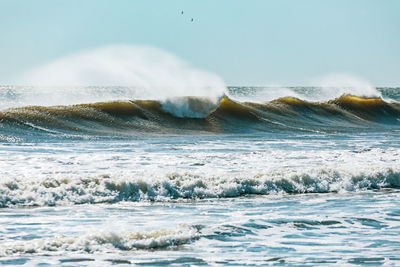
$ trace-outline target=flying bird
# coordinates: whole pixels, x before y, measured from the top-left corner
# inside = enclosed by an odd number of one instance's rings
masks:
[[[181,15],[185,14],[184,13],[184,11],[181,11]]]
[[[191,22],[195,21],[193,20],[195,19],[191,18]]]

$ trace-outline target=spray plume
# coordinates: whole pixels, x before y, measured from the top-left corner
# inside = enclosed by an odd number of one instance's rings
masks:
[[[219,97],[224,94],[226,88],[223,80],[214,74],[194,68],[182,60],[167,52],[153,47],[145,46],[121,45],[113,45],[76,53],[63,57],[45,65],[25,73],[21,79],[21,83],[34,87],[31,91],[26,90],[28,104],[48,105],[63,104],[73,104],[87,102],[132,99],[142,99],[163,100],[176,97],[191,96],[212,98]]]

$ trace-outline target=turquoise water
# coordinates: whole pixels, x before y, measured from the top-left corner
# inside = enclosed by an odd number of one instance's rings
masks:
[[[28,107],[15,104],[0,111],[0,265],[39,265],[90,266],[128,264],[144,266],[165,265],[185,266],[212,265],[280,265],[301,266],[330,265],[399,265],[400,237],[400,163],[400,111],[397,98],[399,90],[394,88],[381,89],[374,98],[342,96],[321,100],[309,99],[321,95],[316,88],[294,88],[292,98],[282,98],[272,94],[265,96],[265,88],[230,88],[229,95],[215,101],[193,98],[156,102],[108,102],[82,106]],[[7,88],[17,104],[20,88]]]

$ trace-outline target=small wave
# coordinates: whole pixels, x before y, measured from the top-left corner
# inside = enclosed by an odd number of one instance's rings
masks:
[[[0,256],[10,256],[30,254],[49,254],[61,255],[66,252],[94,253],[99,252],[107,252],[116,250],[159,249],[186,244],[198,238],[198,228],[186,225],[182,225],[174,229],[159,230],[150,232],[129,232],[125,233],[107,232],[106,231],[78,236],[65,236],[65,235],[48,238],[35,239],[22,242],[3,242],[0,246]]]
[[[141,178],[135,177],[90,177],[25,179],[15,178],[3,179],[0,184],[0,207],[27,206],[46,206],[97,203],[113,203],[123,201],[168,201],[180,199],[195,199],[236,197],[253,194],[262,195],[285,193],[317,193],[340,192],[386,188],[400,188],[400,169],[371,169],[356,173],[344,170],[322,169],[315,169],[307,172],[284,170],[277,172],[248,175],[243,174],[214,176],[198,175],[187,173],[175,173],[163,175],[148,175]]]

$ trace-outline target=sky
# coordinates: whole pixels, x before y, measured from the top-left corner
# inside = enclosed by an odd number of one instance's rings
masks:
[[[342,73],[359,77],[376,86],[400,86],[400,0],[394,0],[196,0],[145,0],[0,0],[0,84],[15,83],[21,74],[62,57],[80,51],[116,44],[142,45],[155,47],[173,54],[196,67],[217,74],[229,85],[281,85],[290,86],[311,85],[317,78],[334,73]]]

